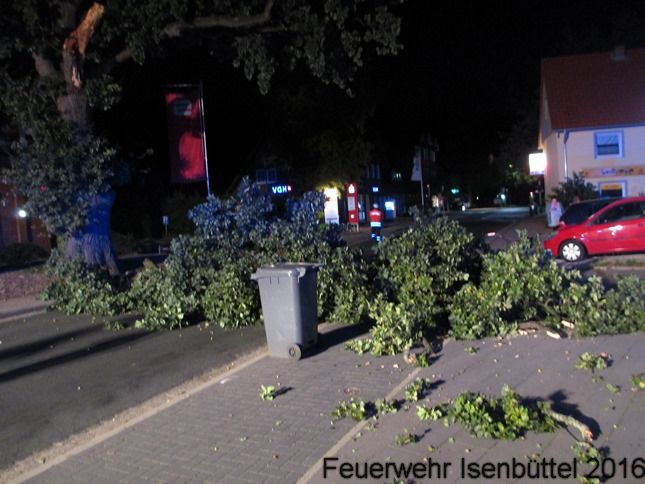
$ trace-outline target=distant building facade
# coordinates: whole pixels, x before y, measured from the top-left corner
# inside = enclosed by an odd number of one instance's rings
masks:
[[[382,147],[376,149],[361,175],[354,180],[346,180],[345,189],[339,193],[339,222],[343,224],[348,223],[347,216],[348,209],[346,193],[342,193],[351,183],[356,190],[357,211],[360,223],[366,223],[369,211],[375,203],[379,205],[386,220],[391,220],[408,214],[411,206],[421,206],[421,192],[424,191],[426,206],[430,203],[429,196],[432,179],[436,174],[435,152],[439,150],[436,141],[428,134],[421,135],[416,144],[404,156],[406,161],[397,165],[412,163],[413,158],[418,157],[423,171],[423,187],[416,181],[410,181],[410,171],[399,168],[389,161],[389,156]],[[276,203],[301,193],[303,189],[291,175],[292,171],[286,162],[272,152],[271,146],[267,145],[257,150],[251,163],[244,170],[259,187],[264,192],[272,196]]]
[[[557,57],[542,60],[541,77],[539,147],[546,155],[544,183],[547,196],[561,182],[573,177],[574,172],[583,175],[586,180],[594,184],[602,196],[631,196],[642,195],[645,191],[645,49],[632,49],[616,48],[613,52]]]
[[[359,220],[363,222],[367,221],[368,213],[374,203],[378,204],[383,213],[385,220],[392,220],[399,216],[407,216],[411,207],[420,204],[420,192],[418,183],[410,181],[409,173],[394,167],[385,160],[377,161],[375,160],[367,165],[363,176],[358,182]]]
[[[23,207],[25,199],[16,194],[12,187],[7,183],[0,179],[0,248],[5,247],[14,243],[33,243],[45,249],[50,249],[50,236],[42,223],[38,220],[32,218],[24,211]]]

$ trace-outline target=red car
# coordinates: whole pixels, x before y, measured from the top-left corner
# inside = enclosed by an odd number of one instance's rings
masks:
[[[558,231],[544,241],[545,249],[567,261],[571,262],[580,260],[589,255],[645,251],[645,196],[619,199],[600,209],[580,224],[561,227]]]

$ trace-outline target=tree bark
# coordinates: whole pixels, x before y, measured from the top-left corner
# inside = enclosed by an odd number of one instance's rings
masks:
[[[90,209],[88,211],[88,223],[82,228],[74,232],[67,241],[64,253],[67,258],[74,259],[80,259],[90,265],[99,265],[107,267],[111,275],[118,275],[119,271],[114,250],[112,245],[111,232],[111,211],[115,197],[114,191],[109,192],[92,198]]]
[[[72,29],[63,43],[61,69],[66,85],[66,94],[58,99],[57,106],[62,117],[73,124],[74,129],[89,132],[93,129],[89,105],[83,89],[83,63],[87,46],[96,26],[104,12],[104,6],[94,2],[85,13],[79,25],[75,26],[75,8],[65,3],[62,17],[65,28]],[[115,197],[113,190],[92,198],[87,215],[87,224],[72,234],[67,241],[64,253],[66,257],[80,259],[90,265],[106,266],[112,275],[118,275],[119,271],[111,237],[111,212]]]

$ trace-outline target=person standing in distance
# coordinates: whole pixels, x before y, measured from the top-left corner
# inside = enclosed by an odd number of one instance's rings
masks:
[[[551,202],[549,208],[549,227],[555,228],[559,226],[560,218],[563,212],[563,208],[556,196],[552,196]]]
[[[381,243],[381,234],[382,218],[383,216],[378,204],[374,202],[373,207],[369,212],[369,215],[371,231],[371,238],[375,240],[377,243]]]

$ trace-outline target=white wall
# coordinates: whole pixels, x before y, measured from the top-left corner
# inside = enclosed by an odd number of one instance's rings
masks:
[[[561,147],[562,136],[557,134],[556,132],[551,132],[551,134],[544,140],[543,151],[546,155],[546,164],[544,180],[545,192],[546,197],[548,197],[556,185],[565,178],[562,157],[562,145]]]
[[[645,126],[618,128],[598,130],[570,131],[566,145],[567,157],[567,175],[564,171],[564,135],[553,132],[544,141],[544,149],[547,159],[547,169],[545,175],[545,189],[547,196],[558,183],[565,180],[566,175],[572,177],[574,172],[578,173],[585,169],[613,168],[638,166],[645,167]],[[604,131],[623,131],[623,157],[596,158],[594,133]],[[597,186],[601,182],[626,182],[627,191],[626,196],[635,196],[645,192],[645,175],[643,176],[601,176],[587,177],[586,179]]]

